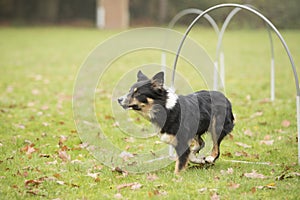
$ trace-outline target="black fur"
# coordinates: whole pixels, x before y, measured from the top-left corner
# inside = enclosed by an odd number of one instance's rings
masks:
[[[150,105],[150,112],[148,109],[150,121],[160,127],[162,136],[164,134],[172,135],[177,140],[172,144],[175,148],[178,158],[175,171],[176,173],[184,169],[188,161],[191,152],[195,155],[205,144],[201,137],[202,134],[209,132],[212,134],[213,144],[213,148],[211,156],[206,158],[205,162],[214,162],[220,155],[219,147],[222,140],[227,134],[231,132],[234,126],[234,118],[232,112],[231,102],[221,93],[216,91],[208,91],[202,90],[186,96],[177,96],[174,94],[167,94],[171,92],[163,88],[163,72],[158,73],[151,79],[147,78],[142,72],[138,72],[138,82],[133,85],[128,94],[120,98],[119,99],[119,103],[125,108],[131,108],[139,112],[145,112],[145,107]],[[176,98],[176,102],[168,108],[168,102],[171,95],[175,95],[172,97]],[[192,149],[190,148],[190,144],[193,139],[195,140],[197,145]],[[201,162],[201,160],[197,160],[194,162]]]

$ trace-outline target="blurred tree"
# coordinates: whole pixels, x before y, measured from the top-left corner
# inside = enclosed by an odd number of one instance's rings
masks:
[[[196,8],[204,10],[211,6],[222,3],[231,3],[250,4],[256,7],[279,28],[300,28],[300,0],[289,0],[285,2],[281,0],[183,0],[130,0],[129,4],[131,25],[140,24],[144,25],[165,24],[177,13],[182,10],[188,8]],[[33,23],[37,22],[58,23],[66,23],[81,20],[90,21],[91,25],[95,22],[96,12],[96,0],[0,0],[0,22],[12,22]],[[244,27],[242,26],[258,27],[263,25],[263,23],[259,23],[259,20],[255,20],[251,13],[244,11],[242,11],[233,19],[230,27]],[[232,8],[225,8],[211,12],[210,15],[221,24]],[[179,22],[190,22],[196,15],[184,17],[189,20],[182,20]]]

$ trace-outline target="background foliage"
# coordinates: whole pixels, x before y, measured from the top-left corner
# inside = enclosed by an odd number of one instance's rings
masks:
[[[211,6],[221,3],[231,3],[250,4],[256,7],[266,16],[279,28],[300,28],[300,20],[296,20],[300,18],[300,2],[297,0],[289,0],[288,3],[280,0],[184,0],[186,1],[178,0],[130,0],[129,3],[131,25],[150,25],[165,24],[180,10],[193,7],[203,10]],[[42,24],[46,23],[57,24],[74,24],[94,26],[95,22],[96,8],[96,0],[13,0],[0,0],[0,23],[19,25],[37,23]],[[256,27],[262,25],[262,22],[257,24],[257,20],[246,12],[242,12],[237,19],[235,19],[237,27],[246,26]],[[224,20],[230,9],[222,9],[212,13],[213,17],[219,20]],[[185,23],[187,21],[181,21],[181,23]]]

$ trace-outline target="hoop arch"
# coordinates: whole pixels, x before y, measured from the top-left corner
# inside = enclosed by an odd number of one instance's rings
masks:
[[[219,33],[216,54],[216,58],[220,58],[220,75],[222,83],[221,86],[225,87],[225,72],[224,55],[222,51],[221,50],[224,34],[229,24],[232,19],[238,12],[242,10],[243,9],[239,7],[235,8],[229,13],[224,22]],[[270,97],[271,101],[275,101],[275,65],[274,52],[274,48],[272,36],[270,28],[268,24],[266,22],[266,26],[270,43],[271,56],[270,77]],[[247,6],[256,10],[258,10],[257,8],[251,5],[247,4],[244,6]],[[214,77],[214,79],[218,78],[219,77]],[[218,87],[219,89],[219,84]]]
[[[203,11],[199,9],[193,8],[188,8],[190,9],[185,9],[177,13],[172,19],[169,23],[168,26],[169,29],[173,29],[176,23],[183,17],[189,14],[197,14],[199,15],[203,13]],[[214,30],[218,38],[219,38],[220,31],[218,26],[214,19],[209,15],[207,14],[206,13],[203,17],[209,22],[211,26]],[[163,52],[161,57],[161,61],[162,67],[163,65],[162,71],[165,71],[166,61],[166,56],[164,52]],[[217,57],[214,62],[215,68],[219,69],[218,68],[218,57]],[[217,82],[215,78],[214,79],[214,84],[213,88],[216,89],[217,89]],[[171,85],[173,88],[174,84],[174,79],[172,79]],[[221,52],[221,56],[223,53],[220,45],[220,47],[219,51]],[[215,71],[214,74],[214,78],[216,74],[216,72]]]
[[[298,165],[300,165],[300,112],[300,93],[299,82],[295,64],[290,51],[284,39],[280,33],[277,29],[266,17],[256,10],[247,6],[239,4],[220,4],[215,6],[214,6],[207,9],[202,13],[197,16],[189,26],[186,31],[182,39],[178,48],[176,56],[174,61],[173,68],[172,81],[174,81],[177,62],[183,45],[186,38],[189,33],[198,20],[206,14],[212,11],[220,8],[229,7],[241,8],[242,9],[247,10],[252,13],[261,18],[276,34],[280,40],[289,58],[292,68],[294,76],[296,91],[297,97],[296,102],[297,108],[297,121],[298,143]]]

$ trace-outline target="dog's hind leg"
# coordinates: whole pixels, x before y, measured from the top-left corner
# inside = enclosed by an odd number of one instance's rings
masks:
[[[201,135],[196,135],[194,139],[195,143],[195,144],[192,148],[192,150],[191,148],[192,153],[196,154],[202,149],[205,147],[205,143],[203,139],[202,140]]]
[[[218,158],[220,153],[219,148],[220,143],[223,138],[224,137],[220,138],[220,137],[222,134],[222,132],[223,126],[220,126],[217,120],[217,117],[214,116],[212,119],[210,127],[210,131],[212,136],[213,146],[212,150],[211,155],[206,157],[205,160],[208,163],[212,163]]]
[[[189,157],[190,162],[197,164],[201,164],[205,163],[204,157],[200,158],[197,155],[198,151],[199,152],[203,147],[204,149],[205,143],[201,137],[201,135],[196,135],[194,139],[195,143],[193,147],[191,149],[191,153]]]

